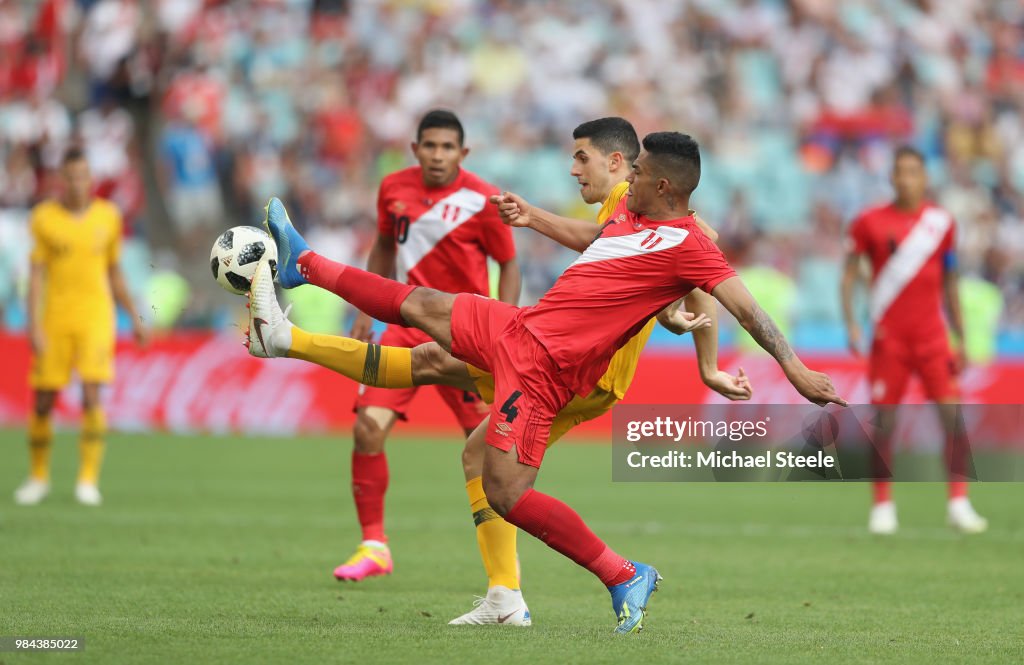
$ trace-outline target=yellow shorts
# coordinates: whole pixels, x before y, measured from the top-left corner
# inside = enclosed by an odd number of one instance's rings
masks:
[[[551,446],[575,426],[598,417],[610,410],[620,400],[615,393],[596,388],[585,397],[575,396],[558,414],[552,424],[547,445]],[[467,368],[482,399],[489,404],[493,402],[494,396],[494,375],[468,364]]]
[[[110,327],[98,327],[88,330],[75,330],[51,328],[44,328],[44,347],[41,353],[32,358],[29,381],[32,388],[40,390],[58,390],[69,383],[72,370],[76,370],[83,383],[110,383],[114,375],[114,355],[116,335]]]

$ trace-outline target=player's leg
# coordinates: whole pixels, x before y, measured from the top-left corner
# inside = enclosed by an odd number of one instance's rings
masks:
[[[968,497],[968,464],[970,453],[962,424],[962,415],[959,408],[960,393],[955,371],[953,357],[944,336],[931,348],[923,347],[918,350],[917,370],[927,397],[935,403],[943,426],[945,438],[944,457],[949,479],[948,488],[947,521],[952,528],[964,533],[982,533],[988,529],[988,521],[976,512]]]
[[[311,283],[334,293],[373,318],[386,323],[414,327],[425,332],[447,350],[451,349],[451,316],[455,295],[400,283],[356,268],[332,261],[313,252],[291,223],[282,203],[274,197],[268,204],[265,223],[278,248],[278,280],[284,288],[291,288],[306,283]]]
[[[482,474],[488,407],[475,392],[439,387],[438,392],[455,415],[467,435],[462,458],[467,493],[482,559],[488,578],[488,589],[484,599],[469,612],[451,621],[451,625],[468,625],[497,624],[513,626],[527,626],[531,624],[530,615],[520,590],[516,556],[516,529],[495,513],[488,503],[482,485]]]
[[[48,495],[50,488],[50,470],[53,438],[52,421],[52,412],[58,394],[56,390],[37,389],[33,393],[33,409],[29,416],[28,431],[28,443],[30,463],[29,478],[15,491],[15,501],[20,505],[36,505]]]
[[[50,492],[50,464],[53,438],[52,423],[52,413],[59,391],[70,379],[73,359],[72,336],[64,331],[45,327],[43,348],[32,357],[29,380],[34,392],[33,410],[30,415],[28,429],[28,443],[30,462],[30,476],[15,492],[15,502],[21,505],[35,505],[42,501]]]
[[[872,345],[868,376],[872,404],[879,407],[879,424],[880,434],[872,451],[873,487],[873,502],[869,517],[869,532],[880,535],[891,535],[899,529],[895,504],[891,495],[891,475],[896,406],[902,400],[911,372],[907,350],[891,341],[875,340]]]
[[[548,353],[524,328],[514,326],[499,345],[494,345],[495,400],[492,409],[483,470],[483,487],[491,506],[510,523],[525,531],[593,573],[609,590],[618,622],[616,632],[633,632],[641,629],[647,602],[661,578],[653,567],[628,560],[615,552],[590,530],[580,516],[566,504],[553,497],[534,490],[533,486],[548,443],[552,423],[558,412],[572,400],[572,392],[556,380],[558,369]]]
[[[353,431],[354,447],[351,459],[352,493],[362,534],[362,540],[356,551],[346,562],[335,569],[334,576],[340,580],[358,581],[373,576],[390,574],[393,570],[393,564],[384,527],[384,503],[389,481],[389,473],[385,447],[386,439],[398,417],[398,412],[390,408],[370,405],[375,400],[363,401],[364,394],[357,403],[357,416]],[[392,392],[403,393],[415,391],[403,390]],[[375,393],[386,393],[391,391],[376,390]],[[411,399],[411,395],[403,401],[407,404]]]
[[[105,449],[106,417],[101,402],[101,383],[89,382],[82,385],[82,405],[83,411],[79,444],[79,468],[75,492],[76,500],[83,505],[96,506],[101,504],[102,498],[98,488],[99,478]]]
[[[968,464],[970,453],[967,440],[962,423],[959,400],[944,399],[936,401],[945,436],[944,459],[949,477],[948,488],[947,521],[952,528],[963,533],[984,533],[988,527],[988,520],[977,513],[968,497]]]
[[[504,452],[490,444],[485,452],[484,488],[492,505],[507,521],[537,538],[555,550],[591,572],[609,589],[618,623],[616,632],[628,633],[640,630],[650,595],[656,590],[661,578],[656,569],[648,565],[628,560],[614,551],[592,532],[580,516],[572,508],[552,496],[541,493],[532,489],[538,469],[518,461],[516,447]]]
[[[261,264],[256,270],[248,296],[249,322],[245,344],[252,356],[262,358],[285,357],[301,359],[327,368],[364,385],[391,389],[425,385],[445,385],[467,390],[474,390],[474,382],[465,362],[454,358],[435,342],[428,342],[409,348],[368,343],[346,337],[309,333],[294,325],[281,308],[277,299],[269,267]]]
[[[78,339],[77,368],[83,384],[82,404],[83,410],[79,444],[80,462],[75,492],[76,499],[83,505],[98,506],[102,501],[98,486],[101,467],[105,450],[106,416],[101,403],[101,385],[112,381],[114,374],[114,354],[116,338],[113,317],[106,321],[97,318],[87,334]]]

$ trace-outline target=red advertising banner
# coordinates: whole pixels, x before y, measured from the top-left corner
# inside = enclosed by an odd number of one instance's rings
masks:
[[[125,341],[119,345],[116,380],[105,395],[109,421],[115,428],[134,431],[161,430],[180,432],[239,432],[253,434],[285,434],[297,432],[348,432],[353,421],[352,407],[358,386],[346,378],[314,365],[295,360],[260,360],[248,357],[238,335],[178,334],[158,339],[142,350]],[[626,404],[699,404],[725,401],[702,385],[692,356],[648,350],[643,356]],[[30,356],[26,338],[0,333],[0,348],[5,349],[0,371],[0,425],[23,425],[31,403],[27,379]],[[1024,361],[970,367],[960,379],[965,402],[999,404],[1024,403]],[[720,366],[734,373],[741,365],[751,379],[757,402],[765,404],[799,404],[800,399],[771,358],[723,356]],[[434,390],[428,386],[414,402],[407,422],[398,424],[398,432],[459,436],[456,421]],[[839,356],[805,357],[808,366],[830,373],[840,393],[853,404],[869,401],[863,361]],[[70,385],[62,394],[58,409],[58,419],[77,419],[80,401],[77,385]],[[576,428],[579,436],[609,438],[612,418],[606,416]],[[915,384],[907,400],[925,401]]]

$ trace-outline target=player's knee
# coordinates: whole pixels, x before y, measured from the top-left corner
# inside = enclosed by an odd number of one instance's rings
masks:
[[[482,452],[467,443],[462,452],[462,462],[465,478],[473,478],[481,475],[482,459]]]
[[[515,479],[506,479],[494,474],[490,474],[485,470],[482,480],[483,488],[489,504],[502,517],[506,516],[512,509],[529,487],[523,485]]]
[[[40,391],[36,393],[34,401],[34,411],[36,416],[41,417],[46,417],[51,413],[55,405],[57,392],[45,391]]]
[[[401,305],[401,314],[406,321],[415,325],[428,325],[432,322],[449,317],[454,296],[437,290],[423,287],[415,289]]]
[[[376,422],[371,418],[360,413],[353,428],[353,433],[354,447],[357,452],[366,454],[383,452],[384,444],[386,437],[386,431]]]
[[[431,342],[416,346],[412,351],[413,382],[417,385],[435,384],[441,377],[445,368],[446,353],[437,343]]]
[[[99,386],[91,385],[87,385],[83,387],[82,402],[83,410],[90,410],[99,406],[100,406],[100,393]]]

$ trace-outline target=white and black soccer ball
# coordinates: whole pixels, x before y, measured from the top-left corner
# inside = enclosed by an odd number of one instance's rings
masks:
[[[276,278],[277,250],[276,245],[270,235],[260,228],[248,226],[238,226],[227,230],[217,238],[211,250],[210,263],[213,275],[218,283],[226,290],[235,294],[243,295],[249,290],[255,270],[260,261],[268,260],[273,274]]]

